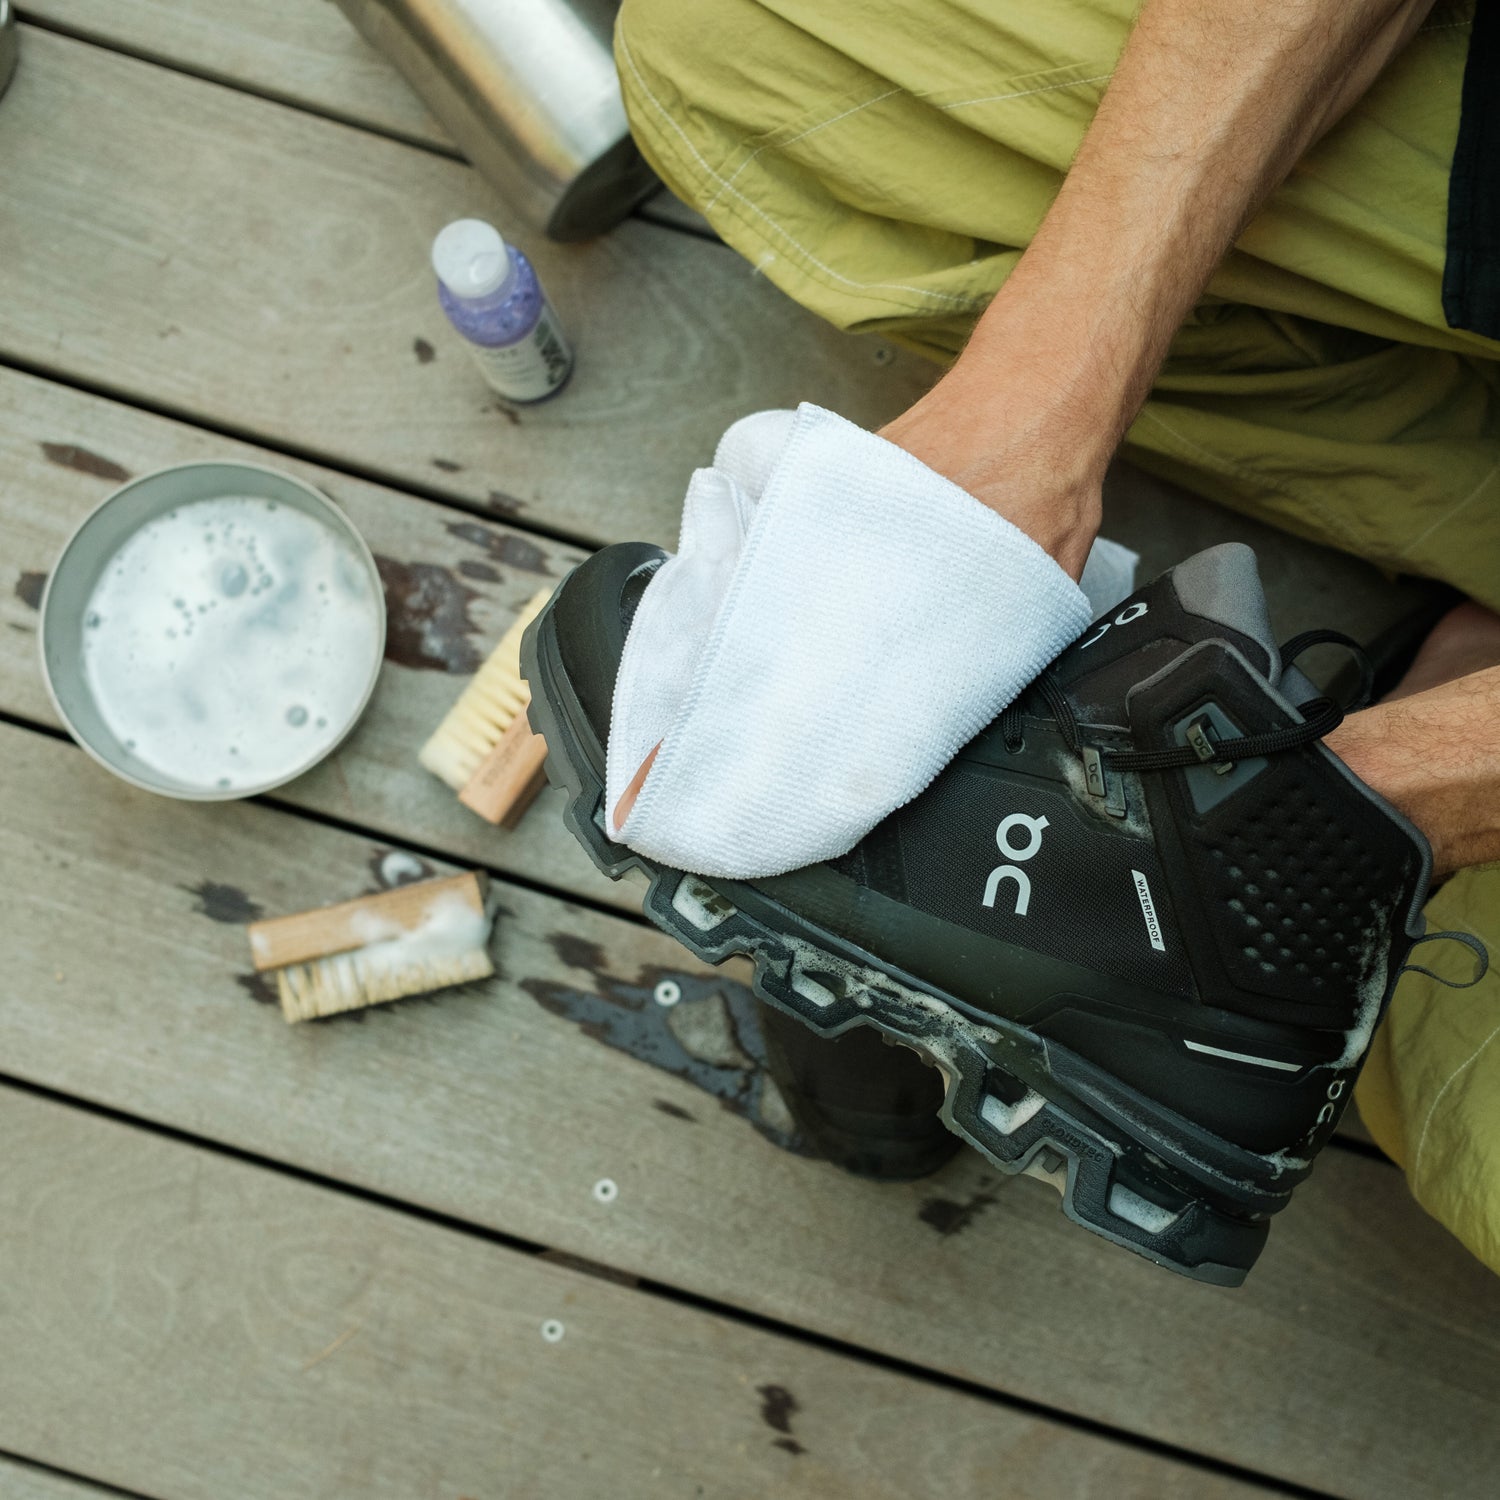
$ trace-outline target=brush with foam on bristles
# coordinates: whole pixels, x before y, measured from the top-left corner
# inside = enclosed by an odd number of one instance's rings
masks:
[[[491,976],[495,971],[486,946],[492,918],[486,913],[484,878],[475,872],[408,884],[333,906],[251,924],[248,929],[255,970],[275,973],[283,1015],[292,1024]]]
[[[549,599],[551,590],[542,590],[528,601],[418,755],[421,764],[459,793],[459,801],[492,823],[514,826],[544,784],[545,741],[530,730],[526,713],[531,694],[520,670],[519,653],[522,634]]]

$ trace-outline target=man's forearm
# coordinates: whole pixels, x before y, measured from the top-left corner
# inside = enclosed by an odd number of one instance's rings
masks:
[[[939,385],[885,433],[1015,520],[1077,572],[1097,521],[1098,485],[1105,466],[1149,389],[1176,330],[1248,218],[1304,152],[1360,96],[1426,15],[1429,0],[1148,0],[1077,157],[1028,250],[985,314],[960,360]]]
[[[1080,424],[1104,422],[1100,446],[1111,451],[1138,409],[1175,333],[1244,224],[1312,143],[1351,105],[1427,11],[1432,0],[1149,0],[1075,162],[1027,254],[977,330],[968,358],[1001,366],[1000,378],[1020,355]]]

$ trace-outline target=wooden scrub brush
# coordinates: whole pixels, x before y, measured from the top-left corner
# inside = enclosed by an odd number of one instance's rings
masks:
[[[491,976],[495,971],[486,946],[492,919],[486,914],[484,877],[476,872],[401,885],[391,890],[299,914],[259,921],[248,926],[254,968],[275,974],[283,1014],[288,1022],[296,1023]]]
[[[545,783],[546,742],[530,730],[526,715],[530,694],[520,670],[519,653],[522,634],[549,599],[551,590],[542,590],[528,601],[418,755],[421,764],[459,793],[459,801],[490,822],[512,828]]]

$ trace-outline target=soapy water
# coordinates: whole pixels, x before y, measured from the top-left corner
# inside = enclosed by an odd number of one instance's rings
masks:
[[[255,497],[228,497],[187,503],[145,525],[108,561],[84,609],[83,662],[87,680],[105,724],[136,760],[187,789],[203,791],[246,789],[285,778],[327,750],[357,709],[380,649],[379,602],[367,572],[349,540],[313,515]]]

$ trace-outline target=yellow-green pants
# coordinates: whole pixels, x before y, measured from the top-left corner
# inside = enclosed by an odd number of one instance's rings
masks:
[[[839,327],[881,332],[942,359],[953,356],[1029,241],[1078,146],[1126,39],[1139,0],[624,0],[617,36],[618,65],[634,135],[663,178],[771,281]],[[1500,599],[1500,343],[1446,326],[1441,306],[1448,186],[1473,0],[1439,1],[1426,24],[1351,115],[1307,155],[1241,236],[1183,330],[1125,446],[1132,461],[1199,494],[1392,569],[1444,579],[1494,609]],[[1500,969],[1473,990],[1448,991],[1413,973],[1403,978],[1360,1083],[1359,1107],[1380,1145],[1405,1166],[1415,1196],[1491,1266],[1500,1269]],[[1430,925],[1475,931],[1500,959],[1500,868],[1459,874],[1428,905]]]

